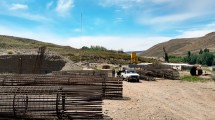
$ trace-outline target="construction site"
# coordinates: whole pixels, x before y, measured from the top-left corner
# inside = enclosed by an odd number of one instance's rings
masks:
[[[214,120],[215,116],[214,112],[215,108],[215,82],[195,83],[183,82],[179,80],[181,73],[177,70],[173,69],[169,66],[165,65],[157,64],[148,65],[142,68],[137,66],[137,57],[133,52],[131,55],[131,60],[133,63],[129,68],[136,71],[135,76],[127,71],[127,74],[117,74],[127,68],[126,65],[119,65],[99,64],[95,63],[91,64],[81,64],[75,63],[59,55],[51,54],[46,54],[46,47],[40,47],[36,54],[2,55],[0,57],[0,119],[21,120],[25,119],[40,120],[76,120],[81,119],[104,120],[119,120],[123,119],[128,120],[186,120],[190,119],[201,120]]]

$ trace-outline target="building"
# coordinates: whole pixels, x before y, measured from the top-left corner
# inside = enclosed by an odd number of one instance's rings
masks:
[[[169,66],[173,69],[180,70],[190,70],[193,66],[193,65],[182,63],[163,63],[161,64]]]

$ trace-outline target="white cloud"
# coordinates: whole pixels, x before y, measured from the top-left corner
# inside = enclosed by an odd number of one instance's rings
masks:
[[[46,9],[49,9],[51,6],[52,8],[52,6],[54,2],[52,1],[51,0],[48,4],[47,2]]]
[[[119,17],[115,19],[114,23],[118,23],[123,22],[123,18]]]
[[[82,46],[86,46],[90,47],[92,45],[98,45],[103,46],[109,49],[120,50],[118,49],[123,49],[124,51],[141,50],[145,50],[149,48],[158,43],[164,42],[169,40],[172,38],[168,37],[164,37],[160,36],[154,37],[143,37],[145,36],[139,37],[130,37],[108,36],[85,36],[81,37],[72,37],[70,38],[65,42],[72,46],[77,48],[81,48]]]
[[[122,9],[128,9],[134,7],[138,5],[142,5],[140,4],[144,3],[145,0],[102,0],[100,3],[100,5],[104,6],[102,7],[111,6],[117,6],[121,8]]]
[[[203,29],[201,30],[190,30],[181,32],[180,35],[176,36],[176,38],[190,38],[201,37],[211,32],[214,32],[215,30],[215,29],[210,29],[212,30],[207,29]]]
[[[215,0],[194,0],[196,1],[190,0],[104,0],[99,4],[104,7],[108,7],[115,6],[116,8],[115,12],[117,13],[119,11],[123,14],[128,16],[130,17],[139,24],[142,25],[155,25],[153,24],[164,26],[166,29],[169,24],[169,23],[173,23],[174,25],[178,24],[183,23],[196,18],[196,20],[201,19],[210,19],[214,17],[215,5]]]
[[[29,28],[22,28],[17,26],[3,25],[0,24],[0,35],[17,36],[17,37],[28,38],[37,40],[41,41],[46,42],[57,44],[65,45],[67,44],[63,44],[62,40],[64,40],[64,38],[62,37],[57,36],[57,35],[50,32],[48,31],[50,30],[44,29],[42,26],[41,28],[39,27],[29,30]]]
[[[28,9],[28,5],[20,4],[11,4],[13,5],[9,8],[12,10],[18,10],[22,9],[23,10]]]
[[[215,27],[215,23],[210,23],[206,26],[209,27]]]
[[[162,36],[157,35],[153,35],[153,37],[147,36],[129,36],[131,37],[125,36],[92,36],[72,37],[68,37],[66,38],[60,35],[55,34],[44,28],[43,26],[39,28],[31,29],[31,30],[18,27],[11,26],[7,25],[1,25],[0,23],[0,34],[5,35],[15,36],[34,39],[61,45],[72,46],[70,47],[81,48],[82,46],[86,46],[90,47],[92,45],[98,45],[103,46],[109,49],[120,50],[118,49],[123,49],[124,51],[128,51],[145,50],[159,43],[168,41],[169,40],[175,38],[182,38],[199,37],[203,36],[215,30],[213,23],[211,23],[200,29],[180,30],[179,29],[179,34],[174,37]],[[78,28],[74,30],[77,31],[81,31]]]
[[[83,31],[79,28],[76,28],[72,31],[76,32],[80,32]]]
[[[12,4],[7,0],[4,1],[0,1],[0,15],[10,16],[24,19],[32,21],[41,22],[41,23],[49,21],[48,22],[54,21],[50,19],[52,18],[49,18],[41,13],[37,13],[37,11],[33,11],[34,12],[33,14],[31,9],[30,11],[29,6],[23,3],[27,3],[28,2],[23,0],[21,1],[23,2],[19,1],[21,3],[17,4]],[[19,4],[22,3],[24,4]],[[28,4],[30,4],[29,2]],[[28,8],[29,10],[27,10]]]
[[[67,14],[67,13],[74,5],[74,1],[72,0],[58,0],[56,11],[61,15],[63,15]]]
[[[199,16],[195,14],[183,13],[181,14],[175,14],[163,16],[154,17],[146,19],[145,17],[139,19],[138,22],[142,24],[167,24],[171,23],[180,22],[192,19],[195,17]]]
[[[29,20],[41,22],[45,22],[49,21],[50,23],[51,20],[45,17],[40,15],[34,14],[22,13],[24,14],[20,14],[16,16],[19,17],[21,17]]]
[[[151,0],[152,2],[158,4],[165,3],[174,2],[174,0]]]
[[[44,16],[37,14],[32,14],[25,12],[9,12],[11,13],[4,12],[0,12],[1,15],[5,15],[17,17],[22,18],[28,20],[40,22],[48,22],[46,21],[51,22],[52,20]]]
[[[142,36],[138,37],[115,36],[89,36],[75,37],[65,38],[59,35],[54,34],[42,28],[38,29],[33,29],[30,31],[27,29],[23,29],[23,28],[0,25],[0,34],[3,35],[15,36],[20,37],[29,38],[46,42],[62,45],[69,46],[77,48],[81,48],[82,46],[86,46],[90,47],[92,45],[98,45],[103,46],[109,49],[112,49],[117,50],[122,49],[125,51],[140,50],[144,50],[149,48],[158,43],[160,43],[172,39],[169,37],[158,36],[156,37],[146,37]]]
[[[101,25],[105,24],[106,22],[104,19],[100,18],[95,18],[94,21],[94,25],[98,26]]]
[[[205,25],[194,28],[189,29],[185,30],[178,30],[179,35],[175,36],[175,38],[190,38],[201,37],[207,34],[215,31],[215,23],[213,22],[211,23],[209,23]]]

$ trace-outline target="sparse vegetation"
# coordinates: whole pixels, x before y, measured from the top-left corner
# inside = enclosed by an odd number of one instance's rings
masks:
[[[203,82],[211,80],[211,79],[199,77],[200,76],[182,76],[181,79],[183,81],[196,82]]]
[[[193,54],[189,51],[188,50],[188,55],[184,57],[184,62],[186,62],[190,64],[200,64],[210,66],[215,65],[214,62],[215,64],[214,60],[215,62],[215,57],[214,53],[210,52],[209,49],[204,49],[204,52],[201,48],[199,54]]]
[[[169,57],[169,61],[173,63],[179,63],[184,62],[184,58],[180,56],[178,57],[179,56],[170,55]]]
[[[13,51],[8,51],[8,54],[11,54],[9,55],[13,54]]]
[[[84,50],[88,50],[97,51],[108,51],[108,49],[104,48],[106,47],[100,46],[91,46],[90,48],[86,46],[84,46],[80,49]]]
[[[83,61],[90,62],[110,62],[110,61],[115,64],[126,64],[130,62],[130,56],[125,53],[122,51],[109,50],[104,47],[100,46],[91,46],[90,48],[86,47],[84,47],[81,49],[76,49],[69,46],[62,46],[49,43],[46,43],[34,40],[29,39],[21,38],[10,36],[1,36],[0,34],[0,46],[3,51],[6,49],[11,49],[15,50],[24,49],[24,51],[30,51],[33,49],[37,49],[42,46],[46,46],[49,52],[50,51],[56,53],[69,58],[69,59],[74,61],[75,62]],[[11,52],[7,53],[10,54],[11,54]]]

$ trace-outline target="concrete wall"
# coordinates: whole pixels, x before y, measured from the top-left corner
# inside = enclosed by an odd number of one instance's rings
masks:
[[[36,58],[36,55],[2,55],[4,56],[0,56],[0,73],[19,73],[19,72],[21,68],[22,74],[32,74]],[[51,73],[53,71],[58,71],[62,69],[65,65],[66,62],[60,57],[58,56],[45,56],[44,60],[42,62],[42,68],[41,66],[40,74]],[[18,59],[22,58],[22,65],[20,69],[20,60]]]

